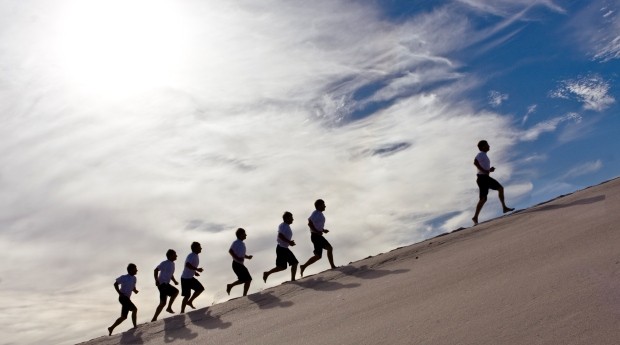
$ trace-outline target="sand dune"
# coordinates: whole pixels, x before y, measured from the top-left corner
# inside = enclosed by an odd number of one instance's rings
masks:
[[[91,345],[120,344],[471,344],[620,344],[620,178],[611,181],[484,223],[318,274],[207,308],[141,325],[138,329],[111,336],[105,336],[83,343]],[[128,319],[118,330],[131,324]],[[314,265],[328,265],[322,261]]]

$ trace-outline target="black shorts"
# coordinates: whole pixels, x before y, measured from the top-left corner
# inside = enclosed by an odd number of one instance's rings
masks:
[[[277,245],[276,250],[276,266],[282,268],[287,268],[287,264],[291,266],[297,265],[298,261],[292,252],[289,248],[282,247],[279,245]]]
[[[244,282],[251,281],[252,279],[251,275],[249,273],[248,269],[242,264],[235,261],[233,261],[232,264],[232,268],[234,272],[237,276],[238,280]]]
[[[168,296],[175,296],[178,294],[179,290],[175,287],[167,283],[162,283],[158,285],[158,289],[160,293],[160,302],[165,303],[167,299]]]
[[[131,302],[130,298],[124,295],[119,295],[119,301],[122,306],[121,316],[126,318],[129,312],[130,311],[136,311],[137,307]]]
[[[312,233],[311,236],[311,240],[314,246],[314,251],[312,252],[316,255],[314,256],[322,257],[322,250],[325,249],[330,249],[331,247],[330,243],[328,242],[322,234],[318,234]]]
[[[488,175],[483,175],[479,174],[478,173],[476,182],[479,187],[479,195],[481,199],[487,197],[489,190],[489,189],[498,190],[503,188],[501,184],[497,181]]]
[[[201,292],[205,290],[204,289],[203,285],[195,278],[193,277],[188,279],[182,278],[181,277],[182,296],[190,296],[191,294],[191,290],[193,290],[197,292]]]

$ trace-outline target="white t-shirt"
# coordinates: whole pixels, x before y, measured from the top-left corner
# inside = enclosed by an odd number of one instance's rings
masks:
[[[492,169],[491,168],[490,160],[485,152],[482,152],[482,151],[477,154],[475,159],[476,159],[481,167],[487,171],[482,171],[478,168],[478,174],[484,175],[488,175],[488,170]]]
[[[232,243],[230,248],[236,256],[240,257],[241,259],[242,260],[238,260],[234,258],[232,259],[235,261],[243,264],[246,253],[246,248],[245,244],[242,240],[238,239]]]
[[[325,222],[325,218],[322,212],[318,210],[316,210],[310,215],[309,219],[312,223],[314,227],[317,231],[316,233],[323,233]],[[309,231],[313,232],[312,229]]]
[[[137,280],[136,277],[129,274],[128,274],[120,276],[116,279],[116,283],[120,283],[120,287],[119,289],[122,294],[128,297],[130,297],[132,293],[135,288]]]
[[[277,240],[278,245],[284,248],[288,248],[289,247],[289,243],[284,241],[280,238],[279,234],[282,234],[287,240],[291,241],[293,233],[292,232],[292,228],[291,230],[290,225],[285,222],[284,222],[279,225],[278,229],[278,233]]]
[[[199,264],[199,257],[197,253],[196,253],[191,252],[187,257],[185,261],[185,263],[189,263],[194,267],[198,268]],[[194,277],[195,273],[195,271],[187,267],[187,265],[184,265],[184,269],[182,273],[181,278],[186,279],[190,279]]]
[[[165,260],[160,263],[156,268],[160,270],[159,277],[159,282],[169,284],[173,275],[175,271],[175,266],[174,262],[169,260]]]

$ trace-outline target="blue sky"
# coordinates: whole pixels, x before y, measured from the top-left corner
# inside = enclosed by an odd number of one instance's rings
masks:
[[[179,252],[178,273],[192,241],[202,242],[203,283],[208,290],[194,303],[200,308],[227,300],[225,284],[234,280],[227,252],[237,227],[248,230],[247,248],[255,258],[246,264],[255,278],[251,293],[284,281],[288,274],[273,275],[266,286],[258,277],[275,263],[275,232],[285,210],[294,213],[295,254],[303,262],[312,254],[306,221],[315,199],[325,198],[328,234],[339,266],[471,224],[477,193],[473,163],[478,139],[488,139],[495,177],[505,185],[508,205],[523,208],[618,176],[620,169],[619,146],[618,77],[620,50],[620,1],[342,1],[250,1],[92,0],[0,1],[0,157],[0,247],[5,257],[0,270],[0,329],[3,344],[74,343],[102,335],[119,313],[112,284],[130,261],[138,265],[138,322],[150,321],[158,300],[151,273],[170,247]],[[493,194],[480,216],[481,222],[500,215],[501,207]],[[329,267],[322,260],[308,269],[310,275]],[[116,329],[120,332],[131,326],[128,321]]]

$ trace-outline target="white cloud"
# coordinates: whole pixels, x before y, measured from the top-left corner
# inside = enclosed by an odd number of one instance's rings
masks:
[[[604,62],[614,59],[620,58],[620,36],[616,36],[608,41],[605,45],[602,46],[599,50],[594,56],[595,60],[596,59],[602,60]]]
[[[620,2],[616,0],[595,0],[582,8],[580,12],[573,14],[570,23],[571,37],[575,37],[579,45],[592,59],[603,63],[620,58],[620,20],[618,20],[618,11],[620,8]]]
[[[576,79],[562,81],[557,89],[551,92],[550,96],[554,98],[575,99],[581,103],[583,103],[583,108],[587,110],[601,111],[607,109],[611,104],[615,103],[615,98],[609,94],[610,84],[601,77],[594,74]]]
[[[560,117],[556,117],[546,121],[541,122],[530,128],[522,132],[519,138],[524,141],[532,141],[538,139],[540,135],[550,132],[554,132],[558,127],[561,123],[568,122],[579,123],[582,119],[580,115],[576,113],[569,113]]]
[[[522,120],[522,125],[526,123],[529,118],[530,115],[536,112],[537,106],[535,103],[534,105],[530,105],[527,109],[527,111]]]
[[[547,8],[555,12],[561,13],[565,13],[564,9],[551,0],[536,1],[526,0],[458,0],[458,1],[479,11],[489,13],[500,16],[509,16],[517,12],[521,12],[536,6],[539,6]]]
[[[602,160],[598,160],[584,163],[579,165],[572,168],[562,176],[558,180],[572,179],[581,176],[587,175],[600,170],[603,166]]]
[[[493,107],[498,107],[505,101],[509,99],[509,98],[508,94],[503,94],[498,91],[493,90],[489,92],[488,100],[489,98],[489,104]]]

